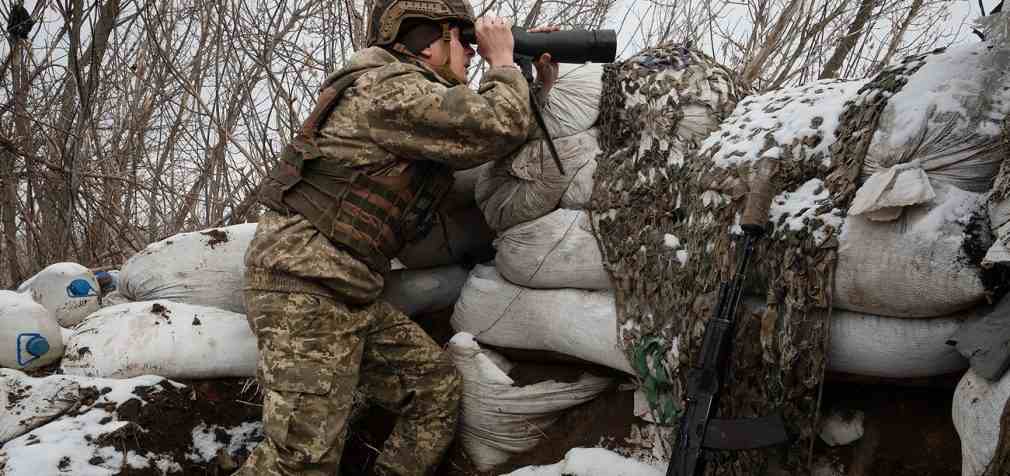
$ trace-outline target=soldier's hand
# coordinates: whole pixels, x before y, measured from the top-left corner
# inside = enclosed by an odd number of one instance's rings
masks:
[[[537,78],[543,86],[542,93],[547,94],[556,82],[559,76],[559,66],[557,62],[552,61],[552,57],[549,53],[545,53],[538,58],[534,64],[537,71]],[[536,27],[529,30],[530,33],[546,33],[555,32],[560,30],[559,26],[552,25],[550,26]]]
[[[511,29],[511,23],[503,18],[492,16],[485,16],[478,19],[475,24],[475,30],[478,47],[478,52],[492,67],[514,65],[514,40]]]

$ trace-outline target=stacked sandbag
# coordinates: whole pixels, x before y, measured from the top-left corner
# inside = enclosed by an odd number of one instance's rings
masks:
[[[255,376],[257,357],[257,344],[245,316],[222,309],[160,300],[122,304],[104,308],[73,328],[66,341],[66,354],[61,364],[63,374],[108,378],[128,378],[144,375],[157,375],[168,378],[197,379]]]
[[[19,286],[18,291],[30,294],[33,299],[53,314],[59,324],[64,327],[71,327],[99,308],[101,300],[100,287],[94,274],[90,269],[76,263],[63,262],[48,266]]]
[[[218,308],[238,313],[245,313],[242,291],[244,284],[244,255],[255,233],[256,224],[243,224],[233,226],[179,234],[149,245],[127,261],[120,272],[118,292],[129,301],[171,300],[177,302]]]
[[[617,343],[618,320],[612,291],[558,290],[538,290],[520,287],[504,279],[492,266],[476,266],[464,288],[452,318],[453,329],[474,335],[479,342],[500,347],[557,352],[630,373],[634,370]],[[834,309],[831,316],[828,368],[832,371],[878,377],[903,378],[937,376],[964,369],[967,361],[946,342],[962,323],[977,319],[973,312],[969,312],[928,320],[898,319]],[[750,299],[745,304],[744,315],[762,316],[766,305],[759,300]]]
[[[124,303],[163,300],[221,309],[242,314],[246,313],[243,295],[245,265],[244,256],[255,233],[256,225],[251,223],[176,235],[150,245],[127,261],[117,279],[118,289],[105,298],[109,305]],[[411,315],[449,306],[461,287],[464,277],[458,265],[480,255],[482,248],[490,246],[491,232],[487,230],[479,211],[473,206],[463,206],[441,216],[427,236],[405,248],[399,259],[410,271],[402,277],[403,270],[393,271],[388,277],[384,298],[395,303]]]
[[[476,183],[476,200],[489,225],[499,233],[518,224],[534,220],[550,213],[559,207],[581,209],[588,205],[592,191],[592,180],[596,167],[596,156],[599,152],[598,131],[594,128],[599,116],[599,103],[602,86],[602,65],[588,63],[580,65],[561,65],[558,80],[549,93],[542,107],[547,130],[554,141],[564,173],[556,165],[541,131],[534,133],[531,140],[513,156],[484,167]]]
[[[563,411],[591,400],[611,386],[611,379],[584,374],[575,382],[567,383],[550,380],[526,386],[517,386],[507,374],[512,365],[507,359],[479,346],[471,334],[459,333],[450,340],[448,351],[463,380],[462,416],[459,436],[464,448],[478,470],[487,471],[516,455],[534,448],[545,436],[544,431],[558,419]]]
[[[632,367],[618,345],[614,298],[611,292],[574,289],[539,290],[518,286],[504,279],[493,266],[478,265],[473,269],[456,305],[452,318],[452,326],[457,331],[474,335],[478,342],[508,348],[549,351],[575,357],[632,374]]]
[[[58,361],[64,355],[64,345],[60,327],[55,318],[54,314],[32,299],[29,295],[8,291],[0,291],[0,343],[4,350],[0,355],[0,367],[24,370],[42,367]]]

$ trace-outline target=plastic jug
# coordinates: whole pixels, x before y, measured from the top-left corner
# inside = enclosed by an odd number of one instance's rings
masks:
[[[0,367],[4,367],[24,370],[44,366],[60,360],[65,350],[60,329],[53,315],[28,295],[9,291],[0,291]]]
[[[79,264],[73,263],[56,263],[45,268],[18,289],[30,292],[32,298],[52,313],[62,327],[72,327],[100,308],[100,285],[91,270]]]

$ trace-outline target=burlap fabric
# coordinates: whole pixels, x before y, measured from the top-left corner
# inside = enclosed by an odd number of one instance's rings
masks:
[[[730,114],[744,93],[730,72],[696,50],[675,44],[648,50],[605,71],[600,155],[592,207],[594,228],[616,288],[620,340],[629,358],[639,366],[639,375],[676,407],[682,407],[686,370],[694,361],[721,282],[731,278],[737,248],[729,233],[740,218],[748,178],[756,158],[780,162],[772,186],[777,192],[810,193],[812,210],[773,209],[770,235],[758,245],[748,286],[750,294],[766,296],[766,310],[744,310],[739,315],[732,364],[722,388],[720,417],[754,417],[781,410],[794,440],[785,452],[759,451],[713,453],[706,475],[749,475],[765,473],[774,454],[784,454],[778,463],[787,474],[807,474],[807,450],[815,433],[819,386],[824,372],[827,321],[823,309],[829,308],[838,226],[856,188],[863,157],[888,94],[899,89],[921,63],[914,58],[887,70],[862,88],[846,109],[829,160],[804,154],[816,140],[799,136],[789,148],[770,140],[749,160],[715,162],[716,147],[699,154],[701,142]],[[675,413],[667,416],[676,425]]]

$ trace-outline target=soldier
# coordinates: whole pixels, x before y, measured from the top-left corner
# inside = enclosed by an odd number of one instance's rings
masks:
[[[245,297],[250,325],[257,336],[259,349],[258,378],[265,391],[263,417],[265,438],[237,474],[247,475],[336,475],[355,389],[400,416],[375,463],[373,472],[380,475],[428,475],[434,471],[455,434],[461,382],[450,360],[421,328],[389,304],[378,300],[390,262],[405,243],[420,237],[430,228],[433,212],[452,184],[452,172],[506,156],[526,141],[531,116],[527,84],[513,61],[513,40],[509,24],[502,19],[485,17],[475,22],[468,0],[377,0],[367,34],[370,47],[355,54],[345,68],[326,79],[316,107],[261,187],[261,200],[267,208],[245,258],[247,267]],[[475,52],[460,40],[460,27],[475,26],[479,54],[490,64],[477,93],[466,86],[466,72]],[[537,63],[546,89],[553,83],[558,72],[543,58]]]

